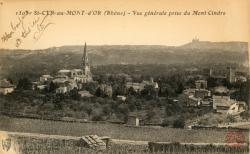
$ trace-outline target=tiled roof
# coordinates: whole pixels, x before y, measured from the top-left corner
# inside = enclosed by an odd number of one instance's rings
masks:
[[[8,81],[9,80],[4,79],[2,80],[0,80],[0,88],[8,88],[13,87],[15,86]]]

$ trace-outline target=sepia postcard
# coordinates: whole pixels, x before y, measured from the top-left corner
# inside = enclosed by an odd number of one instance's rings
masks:
[[[249,138],[250,122],[250,70],[249,66],[250,18],[250,0],[244,0],[137,0],[22,0],[0,0],[0,154],[157,154],[250,154]]]

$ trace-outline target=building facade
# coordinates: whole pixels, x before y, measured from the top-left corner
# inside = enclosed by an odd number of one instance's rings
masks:
[[[4,79],[2,80],[0,80],[0,94],[7,95],[5,94],[12,93],[13,92],[15,87],[13,87],[15,86],[8,81],[9,80]]]

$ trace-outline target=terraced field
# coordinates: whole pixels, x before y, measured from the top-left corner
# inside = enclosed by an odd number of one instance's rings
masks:
[[[99,136],[109,136],[112,138],[119,139],[143,141],[156,141],[165,142],[200,143],[225,143],[227,130],[189,130],[185,129],[163,128],[141,127],[130,127],[123,125],[114,124],[106,123],[76,123],[56,121],[40,120],[36,119],[16,118],[12,118],[4,116],[0,116],[0,130],[18,132],[40,133],[42,134],[65,135],[75,136],[79,136],[95,134]],[[249,141],[248,137],[248,133],[244,132],[246,142]]]

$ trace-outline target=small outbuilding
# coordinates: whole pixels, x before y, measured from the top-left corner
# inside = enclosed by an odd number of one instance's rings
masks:
[[[126,99],[126,97],[121,95],[117,95],[117,100],[125,101]]]
[[[78,94],[82,97],[93,97],[92,93],[91,95],[89,91],[83,90],[84,91],[79,91]]]
[[[136,127],[140,126],[140,118],[137,116],[128,116],[127,123],[127,125],[132,126],[138,126]]]

